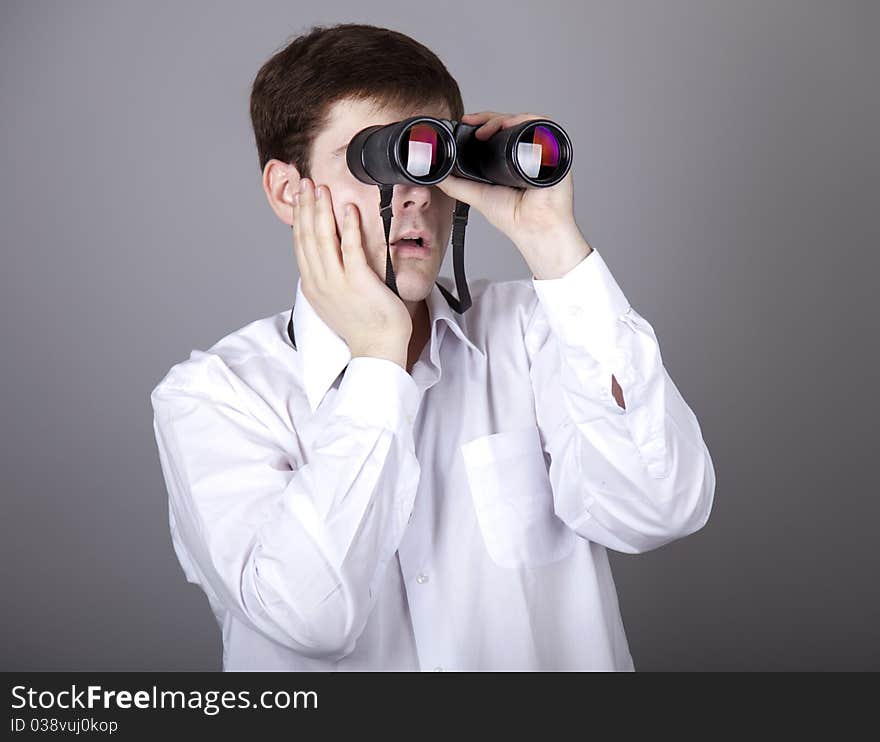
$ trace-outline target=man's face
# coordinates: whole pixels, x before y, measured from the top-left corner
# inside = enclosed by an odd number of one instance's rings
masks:
[[[446,106],[428,105],[417,110],[379,109],[372,103],[347,99],[336,103],[330,110],[328,125],[321,131],[313,142],[311,157],[311,178],[315,186],[324,185],[329,188],[339,236],[346,203],[356,204],[360,215],[362,239],[367,261],[377,275],[385,281],[386,251],[384,228],[379,211],[380,195],[378,186],[362,183],[348,169],[346,158],[347,145],[355,134],[368,126],[389,124],[416,115],[427,115],[439,118],[450,118],[451,114]],[[393,191],[391,233],[391,242],[411,230],[423,230],[428,248],[424,255],[398,254],[396,247],[391,245],[391,257],[400,296],[405,302],[419,302],[429,294],[441,267],[450,236],[455,202],[437,187],[411,184],[395,184]]]

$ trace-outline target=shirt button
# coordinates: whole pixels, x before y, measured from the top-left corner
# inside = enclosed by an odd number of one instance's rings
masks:
[[[436,672],[444,671],[444,668],[441,666],[437,666],[432,669]]]
[[[428,577],[425,573],[421,573],[417,575],[416,580],[419,584],[422,584],[428,581]]]
[[[573,317],[578,317],[582,315],[582,307],[576,305],[569,308],[569,314]]]

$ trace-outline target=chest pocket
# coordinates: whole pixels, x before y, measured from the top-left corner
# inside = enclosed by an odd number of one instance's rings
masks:
[[[496,564],[506,568],[535,567],[558,561],[570,553],[578,538],[556,515],[553,508],[553,495],[537,426],[531,425],[525,428],[479,437],[461,446],[467,478],[480,529],[489,555]]]

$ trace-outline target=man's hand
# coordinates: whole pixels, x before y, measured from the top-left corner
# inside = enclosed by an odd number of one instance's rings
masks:
[[[449,196],[467,203],[480,211],[490,223],[501,231],[517,246],[536,278],[543,279],[559,277],[583,260],[592,250],[575,223],[573,211],[573,182],[571,169],[562,181],[553,186],[544,188],[514,188],[508,186],[482,183],[450,175],[435,186]],[[500,130],[531,120],[548,117],[525,113],[517,115],[485,111],[462,116],[462,123],[481,126],[474,132],[477,139],[485,141]]]
[[[402,300],[393,293],[369,266],[363,247],[358,210],[354,204],[349,204],[345,212],[341,241],[338,234],[328,186],[314,188],[312,181],[303,177],[301,190],[294,197],[292,222],[297,263],[302,279],[302,292],[322,320],[348,344],[353,356],[385,357],[406,369],[407,351],[412,328],[411,317]]]

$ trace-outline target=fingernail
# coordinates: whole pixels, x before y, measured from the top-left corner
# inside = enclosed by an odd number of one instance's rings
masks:
[[[316,200],[321,200],[323,192],[323,188],[324,187],[320,186],[316,188]]]
[[[301,193],[305,193],[307,186],[307,179],[303,178],[300,183],[300,191]]]
[[[295,193],[293,199],[295,205],[299,205],[299,193]]]

